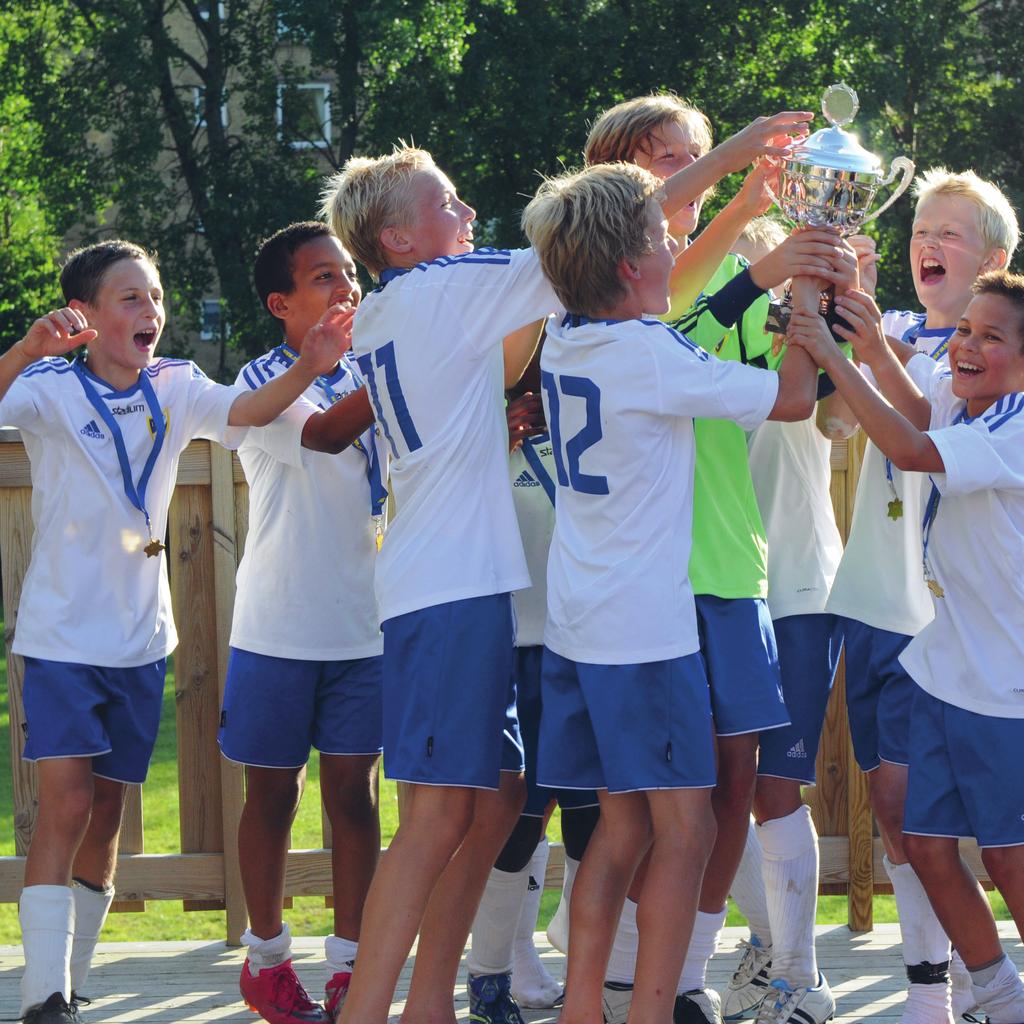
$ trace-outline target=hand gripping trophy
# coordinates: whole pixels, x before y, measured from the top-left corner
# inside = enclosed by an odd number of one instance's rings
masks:
[[[802,227],[835,227],[843,235],[853,234],[888,208],[906,191],[914,173],[914,163],[903,156],[893,159],[888,175],[884,175],[880,158],[863,148],[855,135],[844,130],[857,114],[860,105],[856,92],[844,83],[828,86],[823,95],[822,110],[831,127],[817,131],[797,146],[781,166],[778,194],[772,196],[788,220]],[[793,281],[792,300],[795,308],[817,310],[820,293],[817,282],[810,278],[798,278]],[[887,201],[872,213],[868,212],[880,187],[891,185],[897,173],[903,173],[900,182]]]

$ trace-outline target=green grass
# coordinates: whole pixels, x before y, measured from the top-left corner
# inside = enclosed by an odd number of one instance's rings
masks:
[[[174,681],[172,660],[165,691],[160,734],[143,794],[145,848],[148,853],[179,852]],[[225,932],[223,911],[184,912],[178,901],[149,901],[145,913],[112,914],[104,932],[104,941],[209,940],[223,939]],[[309,766],[306,790],[293,831],[292,844],[294,848],[315,848],[321,846],[319,767],[315,756]],[[295,935],[325,935],[331,930],[331,916],[322,898],[300,897],[286,916]],[[385,845],[394,834],[398,823],[396,786],[392,782],[381,779],[380,806],[382,835]],[[846,922],[846,896],[830,896],[819,898],[817,921],[821,924]],[[16,904],[0,904],[0,945],[20,942]],[[8,771],[0,771],[0,822],[12,822],[12,780]],[[8,736],[8,708],[5,659],[0,656],[0,736]],[[892,896],[875,896],[874,919],[879,923],[896,921],[895,902]],[[543,929],[558,904],[558,892],[546,891],[542,900],[539,927]],[[13,829],[0,828],[0,855],[14,854]],[[1000,919],[1010,919],[1005,903],[997,894],[991,894],[993,908]],[[745,919],[730,905],[727,925],[742,925]],[[549,837],[554,841],[560,838],[557,811],[548,828]]]

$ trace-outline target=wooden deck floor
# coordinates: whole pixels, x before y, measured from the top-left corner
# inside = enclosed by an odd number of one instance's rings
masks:
[[[82,1011],[84,1024],[184,1024],[188,1022],[218,1022],[222,1024],[252,1024],[258,1019],[239,1002],[237,980],[243,953],[218,943],[173,943],[101,944],[88,988],[97,999]],[[843,925],[818,928],[818,961],[838,999],[837,1022],[898,1021],[905,985],[896,925],[880,925],[871,933],[853,935]],[[19,1008],[20,947],[0,946],[0,1018],[14,1018]],[[304,983],[315,999],[326,979],[321,939],[295,939],[295,962]],[[712,962],[709,980],[714,987],[723,988],[736,962],[735,946],[746,930],[726,929],[721,952]],[[1024,950],[1010,923],[1000,924],[1005,947],[1019,966],[1024,968]],[[551,971],[560,977],[565,959],[538,936],[538,945]],[[411,958],[401,978],[392,1020],[398,1021],[413,962]],[[527,1012],[526,1021],[537,1024],[556,1020],[556,1010]],[[466,1001],[461,985],[454,995],[459,1021],[466,1018]]]

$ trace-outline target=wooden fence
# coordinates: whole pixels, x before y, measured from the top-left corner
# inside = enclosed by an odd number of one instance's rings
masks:
[[[145,900],[182,900],[186,910],[225,908],[227,942],[236,944],[247,922],[238,864],[237,828],[244,798],[243,770],[220,756],[216,738],[227,660],[236,571],[248,526],[248,492],[238,459],[215,444],[196,440],[182,456],[168,523],[170,583],[180,643],[174,658],[180,807],[180,853],[148,854],[144,852],[141,787],[132,787],[126,810],[117,877],[118,909],[143,910]],[[841,667],[829,708],[817,764],[818,786],[807,793],[820,839],[822,893],[848,894],[849,926],[858,931],[872,928],[872,892],[887,891],[880,840],[874,837],[866,781],[853,760],[845,714],[843,673]],[[6,626],[10,720],[10,769],[13,775],[13,824],[17,855],[0,858],[0,902],[17,901],[36,809],[34,769],[21,760],[23,664],[10,651],[22,583],[30,555],[32,531],[30,466],[17,430],[0,429],[0,559]],[[290,851],[286,886],[287,896],[330,894],[330,833],[325,819],[323,849]],[[848,534],[861,448],[839,442],[832,450],[832,496],[841,533]],[[554,847],[545,884],[560,885],[563,861],[561,847]],[[984,877],[975,848],[971,856],[978,875]]]

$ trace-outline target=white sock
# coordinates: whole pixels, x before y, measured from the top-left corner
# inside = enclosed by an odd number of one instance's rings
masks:
[[[910,863],[895,865],[885,856],[883,864],[893,886],[901,930],[903,959],[908,966],[924,963],[935,964],[950,960],[950,943],[930,904],[923,886]],[[908,987],[908,995],[902,1018],[902,1024],[932,1024],[951,1021],[951,985],[910,983]]]
[[[21,984],[21,1016],[31,1007],[42,1003],[55,992],[61,992],[66,1001],[70,999],[70,965],[75,919],[75,901],[70,887],[53,885],[34,885],[23,889],[19,903],[19,916],[25,960],[25,967]]]
[[[637,904],[627,897],[622,910],[614,938],[610,959],[605,974],[606,981],[632,985],[634,981],[639,940],[637,921]]]
[[[534,937],[543,890],[549,851],[548,841],[545,835],[539,842],[527,867],[528,881],[514,938],[511,990],[513,996],[523,1008],[549,1008],[562,995],[563,987],[550,973],[544,965],[534,944]]]
[[[975,1008],[976,1004],[972,988],[972,979],[960,954],[954,948],[950,961],[950,974],[952,986],[952,1013],[955,1021],[959,1021],[963,1014],[971,1011]]]
[[[564,870],[562,894],[560,901],[555,913],[549,923],[546,932],[547,937],[552,946],[564,954],[568,953],[569,918],[569,910],[572,892],[576,875],[581,862],[566,855],[564,859]]]
[[[351,972],[354,966],[358,948],[358,941],[346,939],[333,934],[325,938],[325,958],[331,974]]]
[[[1013,962],[1005,954],[994,978],[985,985],[973,984],[973,991],[979,1010],[986,1014],[990,1024],[1019,1024],[1024,1018],[1024,986]]]
[[[98,891],[73,879],[71,888],[75,906],[75,917],[74,936],[70,964],[70,984],[73,991],[82,995],[97,943],[114,896],[114,890]]]
[[[714,913],[697,912],[693,930],[677,989],[677,994],[706,988],[706,972],[709,961],[717,949],[718,939],[726,918],[727,908],[723,907],[721,911]]]
[[[291,957],[291,935],[288,924],[284,922],[281,932],[276,936],[266,939],[261,938],[248,929],[241,935],[241,943],[248,947],[247,957],[251,972],[257,972],[280,965]]]
[[[756,829],[763,851],[763,876],[772,934],[772,953],[771,980],[784,979],[794,988],[816,986],[818,977],[814,940],[819,861],[817,837],[809,806],[803,805],[786,817],[769,821]]]
[[[512,953],[516,930],[525,896],[529,870],[528,866],[517,872],[507,872],[492,868],[472,926],[470,948],[467,953],[467,966],[470,974],[474,976],[507,973],[512,969]]]
[[[772,946],[772,937],[762,867],[762,848],[753,819],[750,819],[747,838],[741,861],[730,892],[740,911],[746,919],[752,936],[757,938],[763,947]]]

